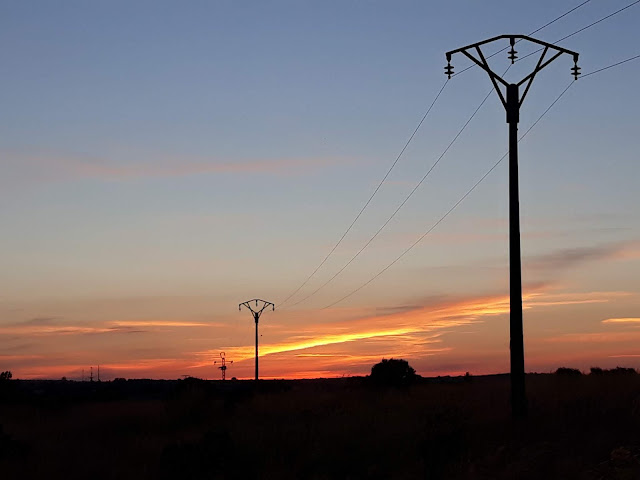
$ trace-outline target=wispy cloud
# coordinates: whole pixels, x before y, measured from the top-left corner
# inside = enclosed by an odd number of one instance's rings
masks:
[[[627,318],[611,318],[603,320],[602,323],[607,324],[611,324],[640,325],[640,318],[636,317],[629,317]]]
[[[175,177],[204,174],[232,174],[236,173],[255,174],[281,174],[289,175],[297,173],[303,173],[337,163],[337,160],[321,159],[275,159],[273,160],[254,160],[231,162],[201,161],[183,161],[167,162],[156,164],[143,164],[113,165],[83,162],[70,165],[72,172],[84,177],[91,177],[118,180],[123,180],[147,177]]]
[[[176,320],[120,320],[101,322],[91,322],[77,323],[65,322],[53,318],[39,318],[11,324],[0,325],[0,334],[42,336],[65,335],[112,334],[125,333],[142,333],[152,330],[199,327],[213,327],[224,326],[219,323],[210,323]]]
[[[405,327],[401,328],[396,328],[339,334],[320,334],[309,340],[293,342],[285,342],[277,344],[265,345],[260,347],[260,355],[263,356],[309,349],[317,347],[333,345],[361,340],[371,339],[379,337],[385,337],[396,336],[409,333],[413,333],[417,331],[415,327]],[[225,349],[239,361],[250,359],[254,357],[254,351],[252,346],[244,347],[232,347]],[[203,352],[206,356],[215,355],[215,352],[208,352]]]
[[[199,322],[160,320],[125,320],[121,321],[108,322],[115,327],[202,327],[219,326],[220,324],[205,323]]]
[[[577,267],[586,263],[603,260],[624,258],[632,252],[638,250],[638,242],[634,241],[584,247],[565,249],[542,255],[531,257],[525,259],[526,268],[549,271],[555,271],[564,270]]]
[[[102,158],[80,157],[72,155],[52,154],[29,155],[10,152],[0,152],[0,159],[12,179],[25,180],[31,179],[39,181],[64,180],[72,178],[91,178],[120,181],[148,178],[181,177],[194,175],[217,174],[245,174],[298,175],[350,161],[344,158],[299,157],[283,158],[240,159],[232,161],[201,157],[173,157],[159,156],[151,160],[132,159],[118,162]]]
[[[595,292],[573,293],[558,293],[558,294],[535,292],[528,294],[524,302],[525,308],[570,305],[606,303],[618,299],[631,296],[631,292],[624,292],[612,291],[610,292]]]
[[[593,332],[589,333],[569,333],[552,337],[546,339],[547,342],[556,343],[606,343],[627,342],[640,340],[640,332]]]
[[[415,305],[384,309],[385,314],[381,315],[379,309],[373,310],[371,314],[362,316],[355,320],[308,326],[305,335],[291,336],[278,343],[262,345],[260,351],[261,356],[298,352],[311,355],[319,353],[323,355],[327,353],[310,351],[319,347],[326,347],[355,342],[391,340],[396,347],[401,346],[406,354],[411,346],[418,345],[423,353],[428,354],[428,344],[440,342],[439,333],[474,323],[485,317],[509,313],[509,295],[499,295],[460,300],[441,301],[424,306]],[[240,347],[225,347],[225,351],[238,361],[253,359],[254,353],[254,346],[242,346]],[[524,308],[546,306],[536,292],[524,294]],[[582,303],[605,300],[589,298],[570,298],[571,303]],[[208,362],[218,354],[215,350],[199,352]],[[562,304],[562,299],[557,296],[551,304],[555,305]]]

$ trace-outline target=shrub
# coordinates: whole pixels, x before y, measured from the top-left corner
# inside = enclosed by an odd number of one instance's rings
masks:
[[[416,375],[415,371],[406,360],[400,359],[382,359],[382,361],[372,367],[370,377],[373,382],[380,385],[397,386],[405,386],[410,384],[416,379]]]
[[[556,370],[555,374],[557,375],[570,376],[578,376],[582,375],[582,373],[579,369],[563,367],[561,367]]]
[[[619,366],[613,369],[604,369],[597,367],[591,367],[590,374],[597,375],[604,375],[602,374],[611,375],[636,375],[639,373],[633,368]]]
[[[632,375],[636,375],[637,371],[633,368],[628,368],[619,366],[614,369],[607,370],[606,373],[613,374]]]

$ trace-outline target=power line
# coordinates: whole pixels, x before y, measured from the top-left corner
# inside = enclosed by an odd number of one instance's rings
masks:
[[[322,308],[327,309],[345,300],[372,282],[402,258],[430,233],[456,209],[475,189],[508,155],[508,151],[466,192],[436,223],[435,223],[420,237],[389,264],[372,277],[372,278],[354,290],[340,299]],[[570,87],[574,83],[572,82],[551,105],[526,132],[522,135],[518,141],[522,140],[530,131]]]
[[[591,1],[589,0],[585,0],[585,1],[573,8],[558,17],[544,25],[533,31],[529,33],[529,35],[533,35],[535,34],[559,20],[576,10],[588,3]]]
[[[324,307],[323,310],[342,302],[368,285],[381,275],[401,259],[428,235],[458,207],[497,167],[508,155],[508,151],[461,197],[437,222],[436,222],[422,235],[396,258],[366,282],[338,300]],[[551,104],[526,131],[517,142],[520,142],[541,120],[572,86],[575,83],[572,81],[558,96]],[[627,59],[588,73],[582,76],[582,78],[601,72],[639,58],[640,54]]]
[[[342,242],[368,206],[400,159],[406,149],[411,142],[442,93],[448,82],[447,79],[409,138],[391,166],[369,198],[349,226],[342,235],[339,240],[315,269],[301,284],[280,303],[281,308],[296,294],[305,286],[326,262]],[[530,33],[530,35],[534,34],[549,26],[583,6],[590,2],[590,0],[585,0],[583,2]],[[327,282],[314,292],[293,305],[294,306],[313,295],[342,272],[355,257],[352,260]],[[386,225],[390,219],[389,219],[367,244],[368,245]],[[504,50],[504,48],[488,57],[490,58]],[[471,66],[457,73],[459,74],[473,67]],[[405,200],[401,206],[407,201]]]
[[[338,276],[365,250],[382,231],[403,207],[427,178],[450,149],[460,136],[490,96],[493,90],[490,90],[462,127],[434,163],[390,216],[384,223],[359,251],[337,272],[327,281],[315,290],[295,303],[290,306],[295,306],[313,296],[331,282]],[[511,64],[505,71],[505,75],[511,66]]]
[[[490,92],[456,136],[447,148],[416,186],[388,219],[357,253],[337,272],[328,280],[315,290],[292,305],[291,307],[298,305],[314,295],[331,282],[345,270],[369,245],[395,216],[435,167],[453,144],[487,99],[490,94]],[[640,0],[635,0],[634,2],[570,34],[565,36],[553,43],[556,44],[601,22],[623,11],[640,2]],[[532,34],[539,31],[584,5],[591,0],[587,0],[567,12],[554,20],[539,28],[533,31]],[[521,60],[543,50],[539,49],[520,58]],[[498,51],[488,57],[489,58],[505,50],[510,47]],[[472,67],[470,66],[460,72],[461,73]],[[615,65],[613,65],[605,68],[611,68]],[[590,74],[597,73],[592,71]],[[632,60],[628,59],[624,62]]]
[[[588,29],[606,20],[639,3],[640,3],[640,0],[635,0],[635,1],[620,9],[582,28],[568,35],[561,38],[552,44],[556,44],[569,38]],[[518,61],[522,60],[539,52],[542,51],[542,47],[518,59]]]
[[[581,76],[581,78],[585,78],[589,76],[609,69],[626,63],[636,59],[640,58],[640,55],[636,55],[627,59],[613,64],[599,69],[588,73]]]
[[[556,41],[555,43],[558,43],[571,37],[585,30],[594,26],[607,19],[612,17],[633,6],[640,3],[640,0],[637,0],[620,9],[594,22],[566,36]]]
[[[531,36],[556,22],[566,16],[590,2],[592,0],[585,0],[585,1],[549,22],[533,31],[527,35]],[[459,75],[464,72],[476,66],[476,64],[472,64],[460,71],[452,75],[452,77]],[[486,57],[487,60],[508,49],[510,47],[506,47],[501,49]]]
[[[428,115],[441,95],[448,82],[448,78],[439,91],[409,138],[391,166],[367,201],[338,241],[322,261],[301,285],[296,289],[280,303],[281,307],[294,295],[309,282],[309,281],[326,262],[341,243],[363,213],[388,177],[413,139]]]

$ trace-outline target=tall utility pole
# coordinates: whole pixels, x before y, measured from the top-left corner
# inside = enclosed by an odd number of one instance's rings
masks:
[[[268,306],[272,306],[272,310],[275,310],[275,306],[273,303],[269,302],[259,299],[253,299],[239,304],[239,312],[242,306],[244,306],[252,312],[254,318],[255,324],[255,380],[257,381],[259,377],[258,360],[258,327],[259,319],[262,313]],[[255,309],[250,305],[255,302]],[[260,302],[261,308],[259,305]]]
[[[450,64],[453,53],[462,53],[487,72],[506,111],[506,120],[509,125],[509,240],[510,274],[510,325],[511,399],[512,413],[514,417],[524,417],[527,413],[527,405],[525,387],[522,299],[520,232],[517,137],[520,108],[537,73],[563,54],[572,55],[575,64],[571,70],[576,80],[581,71],[577,65],[579,53],[574,52],[524,35],[502,35],[463,47],[446,53],[447,63],[445,73],[450,79],[454,69]],[[540,46],[541,54],[533,71],[517,83],[509,83],[491,69],[480,47],[503,39],[508,39],[511,47],[508,56],[513,65],[517,57],[514,47],[516,41],[524,40]],[[519,87],[526,83],[526,87],[520,97]],[[504,86],[505,92],[503,93],[498,82]],[[544,59],[551,50],[550,58]],[[476,52],[477,56],[469,52]]]

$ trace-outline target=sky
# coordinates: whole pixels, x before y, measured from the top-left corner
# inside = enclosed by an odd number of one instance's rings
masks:
[[[528,34],[584,2],[576,0],[504,1],[222,1],[0,2],[0,343],[0,370],[11,370],[15,378],[80,378],[99,365],[102,378],[220,378],[220,353],[226,353],[229,377],[250,378],[254,375],[254,321],[238,304],[257,297],[276,304],[259,321],[262,378],[302,378],[364,375],[383,358],[404,358],[422,375],[506,373],[509,369],[508,171],[503,161],[437,226],[390,268],[349,297],[427,232],[508,150],[508,127],[497,94],[492,93],[450,148],[442,154],[493,86],[479,67],[452,78],[376,195],[332,254],[302,288],[298,289],[332,250],[378,186],[444,84],[445,52],[501,34]],[[640,369],[640,231],[639,98],[640,59],[578,80],[519,144],[525,353],[526,371],[547,372],[562,366],[578,368],[628,366]],[[559,43],[579,53],[584,74],[640,54],[639,3]],[[571,83],[572,58],[563,56],[537,75],[521,109],[519,130],[523,134]],[[632,0],[591,0],[534,36],[552,43],[628,5]],[[490,59],[492,68],[516,82],[534,69],[535,55],[510,66],[505,52]],[[431,173],[375,239],[335,279],[325,285],[381,227],[431,168]],[[457,73],[471,63],[459,53],[451,61]],[[521,57],[536,49],[525,42],[515,45]],[[484,46],[490,55],[509,43]]]

